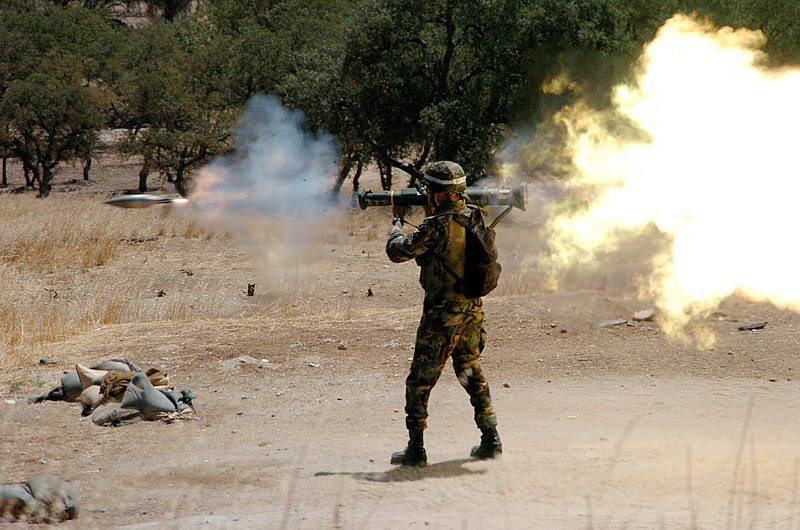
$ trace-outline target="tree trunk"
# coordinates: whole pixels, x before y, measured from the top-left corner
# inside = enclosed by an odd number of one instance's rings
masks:
[[[357,164],[356,171],[353,177],[353,191],[354,193],[358,192],[359,188],[359,183],[360,177],[362,173],[363,167],[363,163],[360,159]]]
[[[89,179],[89,174],[92,163],[92,159],[91,157],[87,157],[84,161],[83,168],[83,180],[88,181]]]
[[[147,181],[151,166],[151,163],[149,157],[145,156],[144,161],[142,167],[139,172],[139,182],[138,191],[143,193],[147,192]]]
[[[28,161],[22,161],[22,171],[25,176],[25,187],[33,189],[39,181],[39,168],[36,166],[32,166]]]
[[[38,173],[31,166],[27,161],[23,160],[23,171],[25,182],[25,187],[30,188],[34,188],[34,184],[38,179]]]
[[[335,197],[339,195],[343,183],[349,175],[353,165],[353,157],[350,155],[344,155],[342,161],[342,165],[338,175],[331,192],[332,196]]]
[[[41,177],[39,180],[39,189],[38,198],[44,198],[48,196],[51,190],[51,183],[53,176],[52,170],[45,166],[42,169]]]
[[[185,171],[183,167],[177,168],[174,183],[176,190],[182,198],[188,196],[188,189],[187,182],[185,176]]]

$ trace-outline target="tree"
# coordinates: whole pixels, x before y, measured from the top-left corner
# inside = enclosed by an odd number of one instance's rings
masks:
[[[642,28],[629,1],[587,0],[553,0],[531,1],[507,0],[367,0],[361,4],[348,39],[337,95],[351,120],[353,132],[367,142],[375,156],[391,166],[409,173],[411,185],[418,178],[422,167],[433,158],[459,160],[473,180],[484,175],[488,164],[519,110],[534,108],[544,79],[561,65],[566,54],[589,51],[607,54],[628,52]]]
[[[114,103],[117,115],[130,132],[128,140],[121,145],[123,152],[142,155],[144,160],[139,185],[140,191],[147,191],[146,177],[151,169],[156,169],[175,185],[178,192],[185,195],[188,191],[188,179],[192,170],[226,149],[230,126],[236,113],[225,96],[225,89],[215,71],[206,69],[208,62],[203,59],[215,43],[207,38],[207,28],[189,19],[170,24],[156,23],[141,29],[131,36],[127,47],[119,56],[116,84],[118,98]]]
[[[767,38],[765,50],[769,55],[772,64],[790,64],[797,65],[800,61],[800,27],[797,22],[800,17],[800,3],[794,1],[778,2],[767,0],[696,0],[689,4],[701,13],[711,15],[716,23],[720,25],[729,25],[733,27],[743,27],[762,30]]]
[[[193,0],[50,0],[54,4],[62,7],[73,6],[79,6],[87,9],[98,10],[103,9],[108,10],[109,8],[124,7],[129,10],[139,8],[143,6],[151,17],[159,16],[168,22],[172,22],[180,15],[188,10],[193,5]]]
[[[11,84],[0,103],[0,120],[10,124],[4,142],[9,153],[21,160],[25,168],[32,173],[34,182],[39,182],[39,197],[45,197],[49,194],[54,173],[59,163],[75,158],[83,157],[95,140],[102,118],[91,102],[88,90],[73,83],[65,83],[57,78],[40,75],[23,81],[17,81]]]
[[[63,8],[29,2],[21,2],[0,12],[0,25],[4,47],[0,55],[0,129],[0,151],[21,159],[26,175],[26,185],[32,187],[38,183],[41,198],[49,194],[52,179],[59,164],[70,159],[88,160],[102,121],[102,111],[94,97],[93,84],[102,69],[104,57],[102,42],[114,42],[106,19],[79,8]]]
[[[176,178],[176,185],[186,190],[183,180],[205,159],[226,149],[230,124],[243,110],[247,101],[256,94],[274,94],[288,107],[302,109],[308,118],[308,126],[322,128],[342,138],[354,138],[341,123],[341,113],[332,106],[327,88],[340,65],[348,3],[342,0],[254,0],[246,2],[215,0],[205,3],[195,19],[176,21],[172,30],[163,25],[144,29],[124,55],[118,108],[134,134],[125,149],[145,156],[139,189],[144,189],[148,168],[158,166],[160,173]],[[356,163],[354,156],[348,156],[345,165],[349,168]],[[363,167],[363,157],[357,163]]]
[[[339,144],[341,157],[340,170],[332,189],[332,194],[337,196],[346,178],[353,173],[353,189],[357,190],[359,177],[364,167],[375,159],[370,148],[360,135],[356,134],[351,120],[341,106],[339,79],[346,37],[346,30],[350,22],[350,9],[346,2],[334,2],[319,0],[315,2],[300,2],[289,0],[284,2],[281,9],[273,9],[270,26],[272,41],[279,42],[284,50],[280,55],[285,58],[270,69],[276,77],[267,85],[263,85],[260,91],[270,92],[279,96],[283,104],[303,111],[309,127],[323,130],[335,136]]]

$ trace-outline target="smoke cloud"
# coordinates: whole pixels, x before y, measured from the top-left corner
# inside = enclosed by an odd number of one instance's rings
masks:
[[[273,96],[259,95],[250,99],[243,115],[234,127],[234,145],[232,152],[215,160],[202,169],[194,180],[189,212],[202,226],[215,231],[226,231],[240,245],[245,247],[254,258],[262,280],[273,290],[295,291],[309,278],[322,272],[328,265],[334,233],[328,225],[337,209],[330,194],[332,179],[336,171],[339,156],[336,141],[326,133],[306,130],[304,113],[287,109]]]
[[[800,224],[797,125],[800,121],[800,70],[765,66],[764,35],[759,31],[716,27],[688,16],[676,15],[664,24],[653,41],[645,47],[632,83],[617,86],[613,92],[613,108],[601,112],[577,101],[554,116],[572,168],[566,184],[568,201],[560,202],[546,226],[549,266],[557,273],[575,265],[595,265],[602,254],[616,251],[632,238],[666,241],[651,259],[649,273],[641,277],[641,296],[653,300],[659,311],[659,323],[667,334],[692,340],[699,348],[713,348],[714,336],[698,323],[702,314],[716,308],[723,299],[732,295],[768,302],[785,309],[800,310],[799,262],[792,235]]]

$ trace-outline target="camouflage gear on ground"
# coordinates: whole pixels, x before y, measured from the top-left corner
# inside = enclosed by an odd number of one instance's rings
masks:
[[[62,401],[73,402],[78,401],[82,393],[86,388],[84,385],[86,374],[84,374],[84,383],[79,374],[80,370],[76,364],[76,369],[65,374],[61,379],[60,385],[47,393],[30,399],[31,402],[54,401]],[[138,366],[130,361],[126,358],[112,358],[95,363],[88,367],[91,370],[99,370],[103,371],[118,370],[128,370],[136,372],[143,371]],[[91,380],[88,384],[95,384]]]
[[[127,370],[109,370],[103,377],[99,384],[103,396],[114,402],[120,402],[131,380],[136,376],[138,372]],[[166,374],[160,370],[154,367],[150,367],[144,372],[154,387],[160,390],[167,390],[171,389],[171,384]]]
[[[453,220],[454,213],[465,210],[464,200],[442,203],[432,215],[424,219],[417,230],[407,235],[396,225],[387,239],[386,250],[389,259],[397,263],[415,259],[420,268],[420,283],[425,292],[422,317],[418,328],[414,355],[406,383],[406,425],[409,431],[426,429],[427,423],[427,407],[430,394],[442,372],[448,357],[452,357],[454,368],[459,381],[470,396],[476,424],[480,429],[492,429],[497,425],[488,384],[480,367],[480,356],[486,341],[486,333],[483,327],[484,316],[481,298],[469,299],[461,293],[456,279],[442,265],[442,261],[455,273],[463,276],[466,239],[464,226]]]

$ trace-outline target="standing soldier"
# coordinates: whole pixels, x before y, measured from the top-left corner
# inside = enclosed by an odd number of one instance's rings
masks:
[[[471,215],[465,203],[466,177],[460,165],[447,161],[431,163],[422,178],[429,202],[425,209],[426,217],[415,231],[404,235],[402,217],[395,215],[394,224],[386,245],[387,254],[392,262],[399,263],[414,258],[420,267],[420,283],[425,292],[423,311],[416,338],[415,351],[406,382],[406,426],[409,432],[409,441],[406,449],[392,454],[391,463],[404,466],[426,466],[427,457],[423,442],[423,432],[427,425],[429,395],[450,356],[458,379],[469,395],[474,411],[474,419],[482,434],[480,444],[472,448],[471,456],[481,459],[494,458],[503,452],[496,428],[497,422],[493,408],[488,384],[481,370],[480,359],[486,340],[482,299],[465,297],[461,284],[465,269],[466,227],[455,219],[456,215]]]

